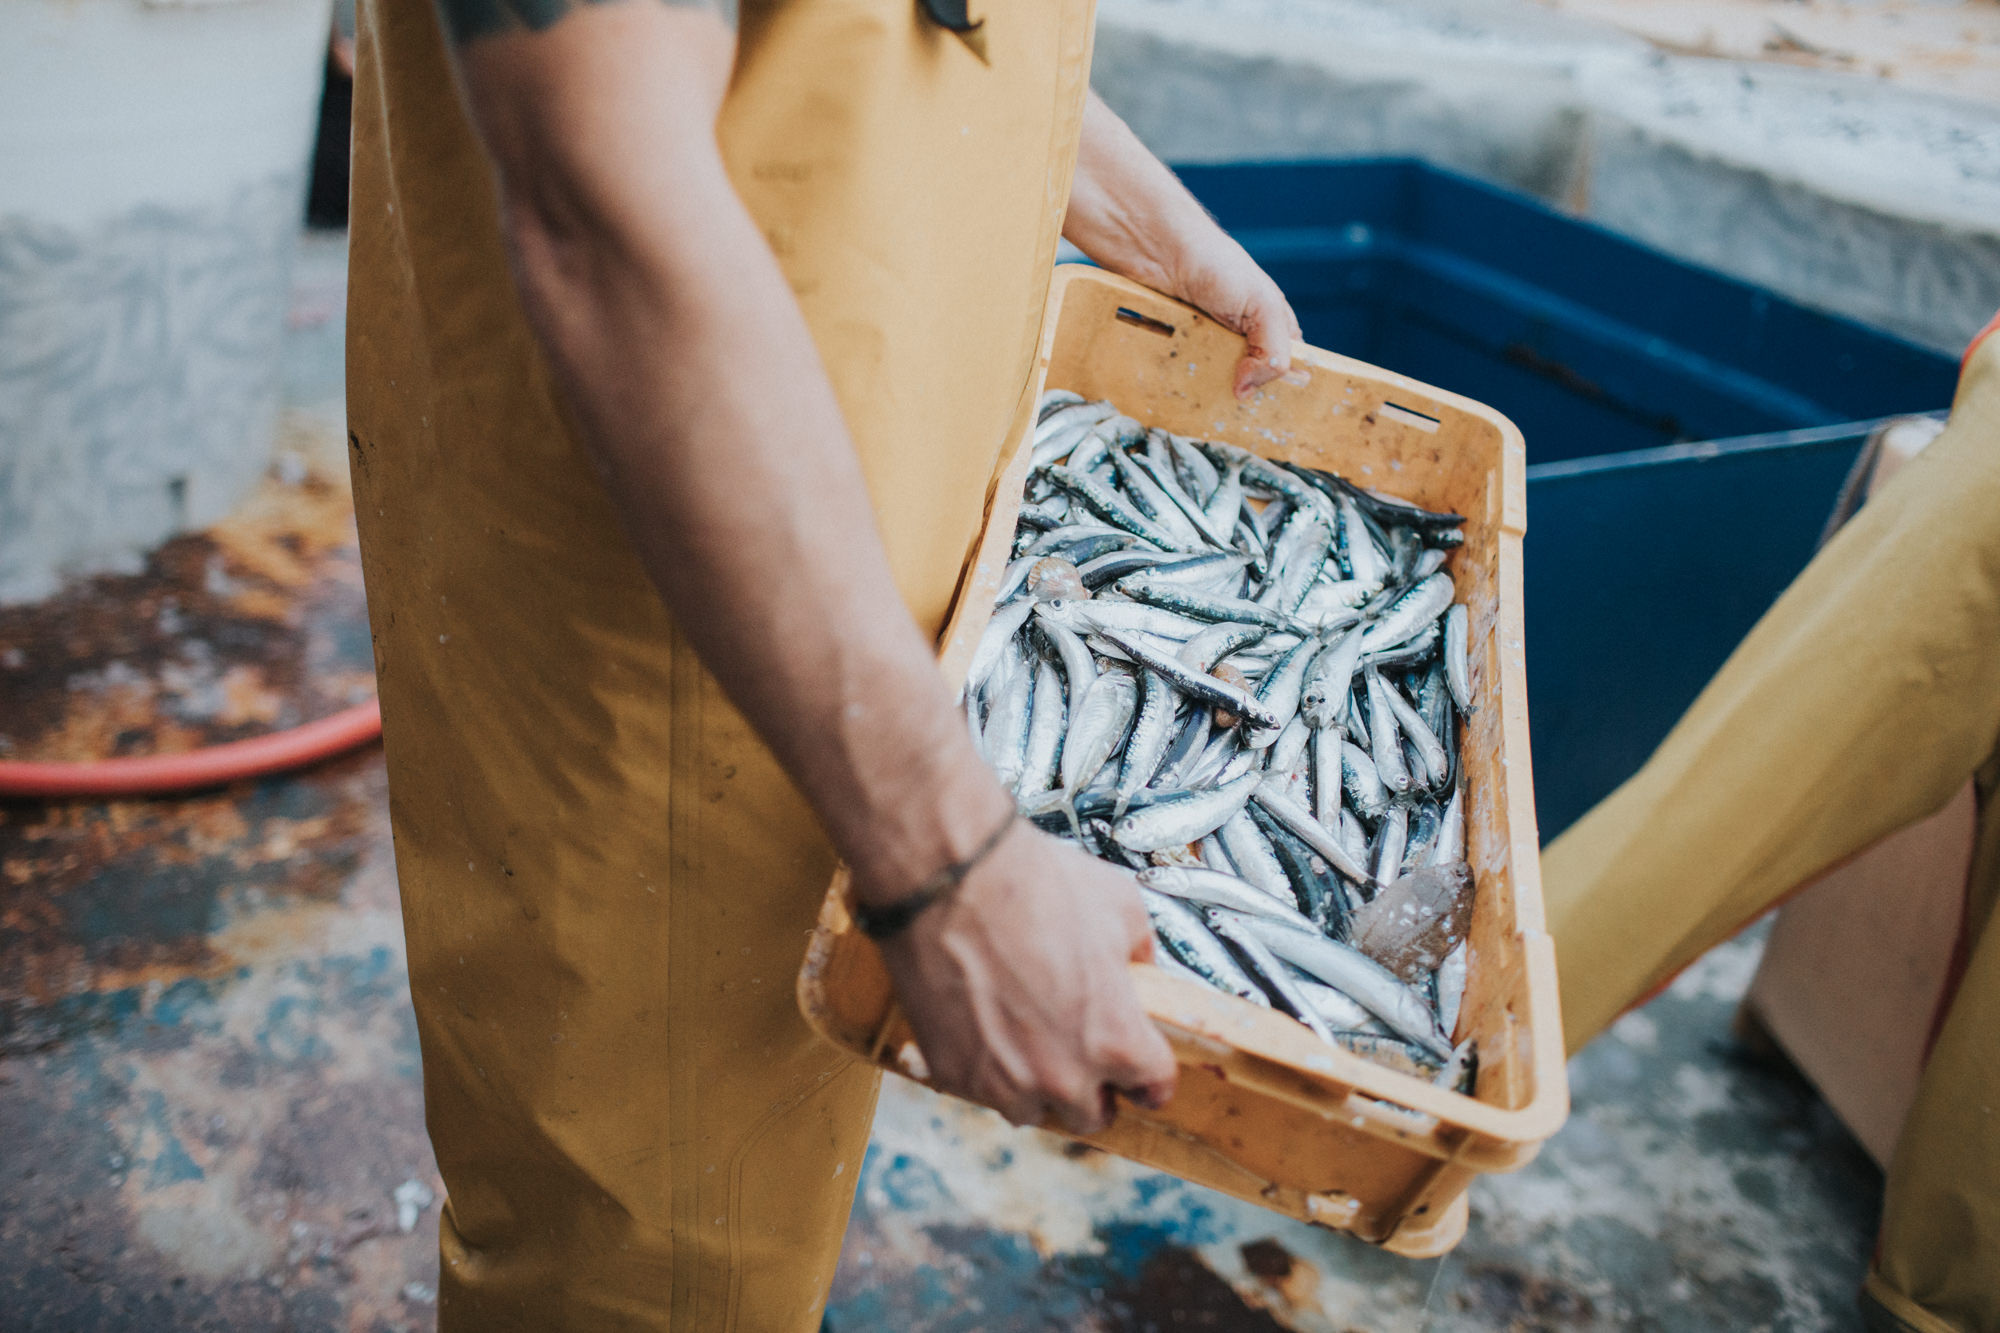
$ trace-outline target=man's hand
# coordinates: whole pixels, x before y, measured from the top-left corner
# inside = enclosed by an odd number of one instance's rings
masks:
[[[1236,369],[1233,388],[1240,399],[1276,378],[1299,383],[1305,374],[1291,370],[1291,347],[1302,335],[1296,316],[1279,287],[1240,246],[1204,213],[1200,225],[1182,240],[1179,261],[1162,290],[1185,301],[1246,338],[1248,346]]]
[[[1102,266],[1192,304],[1247,339],[1249,346],[1236,369],[1234,388],[1239,399],[1290,372],[1291,344],[1302,335],[1296,316],[1275,282],[1213,220],[1164,165],[1143,146],[1129,128],[1092,93],[1085,115],[1076,173],[1063,235]]]
[[[1125,965],[1152,957],[1152,928],[1129,876],[1020,822],[950,899],[927,911],[882,950],[936,1087],[992,1106],[1017,1125],[1048,1120],[1074,1134],[1093,1134],[1110,1123],[1116,1091],[1152,1108],[1171,1097],[1177,1067],[1165,1040],[1139,1005]]]

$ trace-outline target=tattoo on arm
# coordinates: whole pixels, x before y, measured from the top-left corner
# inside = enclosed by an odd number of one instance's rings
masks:
[[[580,5],[618,2],[614,0],[436,0],[454,42],[462,44],[480,36],[512,30],[543,31]],[[638,3],[665,3],[715,12],[733,28],[736,20],[736,0],[633,0]]]

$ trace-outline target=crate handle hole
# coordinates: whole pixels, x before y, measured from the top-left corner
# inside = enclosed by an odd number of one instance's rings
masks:
[[[1404,406],[1395,402],[1385,401],[1382,406],[1381,415],[1429,433],[1434,433],[1439,430],[1441,423],[1439,418]]]
[[[1131,308],[1118,307],[1114,315],[1118,320],[1164,336],[1172,336],[1176,331],[1173,325],[1161,320],[1151,317]]]

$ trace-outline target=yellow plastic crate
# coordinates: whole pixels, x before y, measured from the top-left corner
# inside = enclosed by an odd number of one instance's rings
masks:
[[[1110,401],[1141,423],[1335,471],[1430,508],[1465,514],[1465,543],[1445,566],[1469,610],[1471,674],[1476,705],[1462,731],[1468,850],[1476,884],[1467,987],[1455,1038],[1476,1037],[1480,1059],[1475,1094],[1461,1095],[1329,1046],[1290,1018],[1141,964],[1133,968],[1143,1002],[1170,1040],[1181,1068],[1177,1096],[1157,1113],[1124,1105],[1112,1126],[1089,1141],[1106,1150],[1310,1222],[1344,1230],[1406,1256],[1436,1255],[1456,1245],[1467,1224],[1466,1190],[1476,1173],[1518,1169],[1565,1120],[1568,1100],[1552,943],[1545,931],[1530,767],[1522,615],[1525,448],[1517,428],[1493,409],[1351,359],[1309,348],[1295,361],[1311,373],[1307,385],[1275,384],[1241,404],[1230,389],[1243,340],[1192,309],[1092,267],[1058,268],[1040,341],[1035,392],[1055,387]],[[892,1070],[906,1071],[912,1037],[873,944],[851,927],[845,871],[832,883],[797,986],[804,1014],[826,1038]],[[1028,434],[1004,450],[989,502],[985,528],[943,636],[942,667],[954,682],[963,678],[1008,558],[1029,464]]]

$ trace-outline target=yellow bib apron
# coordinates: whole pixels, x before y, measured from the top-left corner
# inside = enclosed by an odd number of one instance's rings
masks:
[[[1965,913],[1964,973],[1930,1056],[1889,1172],[1883,1227],[1863,1306],[1873,1333],[2000,1333],[2000,931],[1994,928],[2000,892],[2000,482],[2000,336],[1988,336],[1968,357],[1947,429],[1841,529],[1747,637],[1642,770],[1554,842],[1542,858],[1549,921],[1557,946],[1564,1018],[1572,1051],[1705,950],[1743,927],[1786,893],[1881,838],[1938,809],[1974,776],[1982,820]]]
[[[877,1075],[813,1038],[794,1006],[793,981],[832,860],[808,809],[678,634],[640,568],[589,463],[567,429],[505,265],[487,169],[457,102],[431,0],[363,3],[356,96],[348,373],[351,461],[385,722],[392,811],[431,1132],[450,1197],[442,1221],[441,1325],[449,1330],[808,1330],[816,1327],[866,1140]],[[1088,79],[1090,0],[1013,0],[984,15],[983,59],[905,0],[751,0],[741,14],[738,63],[718,131],[728,166],[797,293],[857,444],[902,593],[923,625],[940,626],[977,529],[999,446],[1021,417]]]

